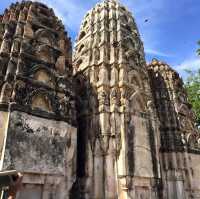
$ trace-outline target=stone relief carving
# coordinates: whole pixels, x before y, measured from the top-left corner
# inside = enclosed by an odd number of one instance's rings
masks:
[[[111,105],[115,105],[119,106],[120,104],[120,93],[119,89],[115,87],[115,88],[112,89],[110,95],[111,101],[110,99]]]
[[[10,59],[1,58],[2,68],[2,75],[6,75],[6,81],[8,81],[12,84],[14,88],[13,92],[6,91],[7,95],[3,94],[6,98],[6,103],[12,102],[17,107],[30,112],[33,108],[39,114],[42,109],[48,113],[52,113],[59,118],[71,118],[73,113],[72,109],[74,108],[73,100],[72,98],[73,92],[69,92],[72,90],[72,74],[72,70],[70,70],[71,65],[71,44],[70,40],[64,32],[64,27],[56,17],[54,25],[52,22],[54,13],[46,7],[41,9],[42,4],[35,3],[34,6],[31,2],[27,2],[20,5],[14,3],[11,14],[4,15],[5,26],[1,24],[1,30],[4,37],[0,47],[2,53],[12,53]],[[63,41],[62,49],[59,50],[58,41]],[[59,97],[57,93],[58,91],[67,97]],[[44,15],[49,16],[49,18],[45,17]],[[66,98],[70,98],[69,102]]]
[[[101,91],[100,92],[98,96],[99,105],[109,105],[109,97],[108,92],[107,92],[103,90]]]

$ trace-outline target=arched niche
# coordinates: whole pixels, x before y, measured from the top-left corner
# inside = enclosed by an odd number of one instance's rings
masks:
[[[0,103],[8,103],[9,102],[11,98],[12,92],[13,88],[12,90],[12,85],[7,82],[4,84],[3,84],[1,92],[0,101]]]
[[[188,108],[189,107],[184,104],[181,104],[179,108],[178,107],[178,111],[181,115],[182,114],[186,116],[189,116],[190,114],[190,109]]]
[[[59,73],[60,74],[64,74],[66,69],[67,63],[66,57],[64,56],[59,56],[56,61],[56,62],[55,66],[57,70]]]
[[[84,38],[86,34],[85,31],[82,31],[79,36],[79,40],[80,40]]]
[[[28,76],[33,79],[37,81],[41,82],[53,88],[55,87],[56,82],[56,78],[53,72],[50,68],[46,66],[41,64],[36,64],[38,65],[34,65],[28,72]]]
[[[38,68],[38,69],[34,71],[33,78],[35,80],[46,84],[51,87],[55,87],[55,83],[53,79],[52,75],[49,71],[44,68]]]
[[[83,62],[83,59],[81,57],[76,63],[76,67],[78,70],[81,66]]]
[[[35,36],[38,41],[42,43],[48,44],[50,46],[55,46],[56,44],[56,40],[55,36],[51,31],[44,29],[40,29],[36,31]]]
[[[83,24],[84,29],[87,25],[88,23],[88,22],[86,19],[84,23]]]
[[[83,43],[79,48],[78,51],[79,54],[84,48],[85,47]]]
[[[32,96],[31,101],[31,108],[34,109],[38,109],[48,112],[53,112],[53,109],[51,104],[51,100],[50,100],[48,95],[47,94],[38,92],[39,93],[36,93]]]
[[[52,52],[52,49],[48,46],[44,44],[43,45],[37,46],[36,49],[36,57],[41,60],[48,63],[55,63],[55,58]]]

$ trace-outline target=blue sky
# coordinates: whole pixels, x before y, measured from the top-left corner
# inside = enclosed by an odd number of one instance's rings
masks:
[[[141,36],[144,43],[146,57],[147,63],[154,57],[166,62],[174,68],[185,78],[184,68],[185,69],[197,70],[200,66],[200,58],[197,57],[196,53],[197,45],[197,41],[200,40],[200,22],[199,18],[200,8],[200,0],[128,0],[120,0],[120,2],[126,6],[133,14],[138,25]],[[80,24],[86,12],[94,6],[97,2],[101,2],[101,0],[39,0],[42,2],[53,8],[58,17],[60,17],[65,25],[67,30],[73,41],[74,41],[78,33]],[[8,7],[11,2],[15,2],[15,0],[1,0],[0,5],[0,13],[2,13],[5,8]],[[150,20],[145,24],[145,19]]]

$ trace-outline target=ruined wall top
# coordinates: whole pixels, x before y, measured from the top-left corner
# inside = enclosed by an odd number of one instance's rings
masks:
[[[61,21],[55,15],[52,9],[41,3],[28,1],[23,1],[19,3],[12,4],[4,13],[0,18],[0,89],[1,93],[0,100],[1,107],[11,106],[26,112],[50,118],[50,116],[57,119],[71,121],[75,118],[74,110],[75,110],[73,99],[74,97],[72,85],[72,47],[70,39],[67,34]]]
[[[161,122],[161,126],[164,127],[168,122],[168,128],[171,127],[175,128],[180,133],[179,135],[183,145],[187,145],[190,150],[198,150],[199,152],[200,146],[200,135],[196,126],[195,125],[195,121],[196,117],[192,109],[192,105],[189,103],[186,88],[185,90],[183,81],[177,72],[164,62],[153,59],[151,63],[148,66],[149,73],[152,85],[152,90],[154,93],[155,101],[157,101],[157,109],[160,114]],[[162,108],[161,104],[165,105]],[[167,108],[167,110],[164,110],[164,107]],[[163,116],[168,116],[166,117]]]
[[[187,94],[185,89],[184,88],[184,84],[182,79],[176,71],[166,63],[158,60],[157,59],[153,59],[151,63],[147,65],[149,71],[152,71],[159,79],[159,75],[160,75],[165,83],[165,85],[170,92],[173,92],[173,96],[171,96],[171,100],[175,100],[175,101],[180,103],[184,103],[188,104],[187,98]],[[162,84],[158,84],[158,86],[162,87],[163,86]]]
[[[65,47],[68,51],[65,52],[65,53],[69,59],[70,62],[71,60],[71,42],[66,31],[62,22],[57,16],[55,16],[53,9],[47,7],[46,5],[39,2],[23,1],[20,3],[11,4],[9,8],[4,11],[3,15],[0,16],[1,28],[1,36],[3,36],[4,30],[6,25],[11,24],[8,26],[13,26],[6,32],[13,30],[13,34],[16,27],[17,23],[23,24],[28,23],[30,23],[30,28],[33,30],[29,32],[28,31],[21,35],[25,38],[31,38],[36,37],[40,39],[38,40],[42,40],[38,37],[47,37],[47,33],[49,34],[48,39],[53,40],[55,36],[57,40],[58,36],[64,40],[65,40],[65,44],[62,48],[60,43],[58,43],[57,47],[55,44],[54,46],[52,41],[47,41],[47,38],[42,42],[47,43],[53,47],[60,48],[61,50]],[[19,36],[19,32],[15,32],[15,36]],[[45,36],[45,32],[41,30],[44,29],[48,29],[45,31],[49,30],[47,31]]]

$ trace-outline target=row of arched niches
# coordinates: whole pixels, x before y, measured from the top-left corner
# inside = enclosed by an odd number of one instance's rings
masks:
[[[21,3],[12,4],[9,9],[5,10],[4,15],[0,16],[0,82],[1,90],[0,103],[5,105],[12,104],[13,107],[17,107],[36,114],[43,114],[49,117],[51,116],[60,119],[64,119],[70,122],[74,121],[74,96],[72,86],[72,63],[71,58],[72,50],[70,38],[67,35],[61,22],[54,14],[53,10],[40,3],[25,1]]]

